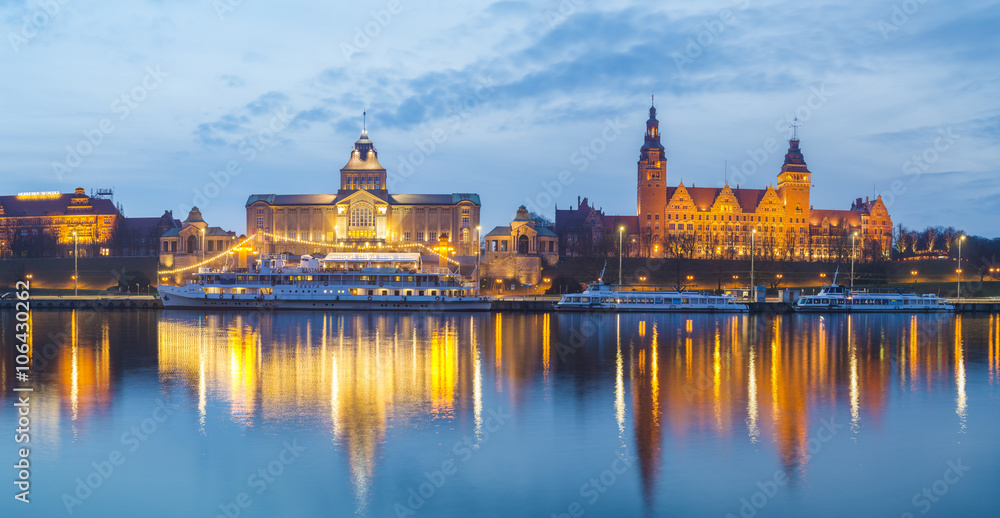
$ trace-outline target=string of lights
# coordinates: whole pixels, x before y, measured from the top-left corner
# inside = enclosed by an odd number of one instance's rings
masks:
[[[320,242],[280,236],[264,231],[258,231],[258,235],[266,236],[278,241],[330,248],[369,249],[380,249],[385,248],[382,243],[370,244],[372,243],[365,243],[361,245],[355,245],[340,243]],[[444,258],[450,263],[456,265],[460,265],[459,262],[438,252],[434,247],[429,247],[421,243],[396,244],[393,248],[406,248],[419,247],[429,252]]]
[[[206,265],[224,256],[231,255],[238,252],[241,247],[248,242],[256,238],[255,236],[251,236],[242,240],[232,247],[210,258],[203,261],[183,268],[179,268],[171,270],[159,270],[157,275],[165,275],[184,272]]]

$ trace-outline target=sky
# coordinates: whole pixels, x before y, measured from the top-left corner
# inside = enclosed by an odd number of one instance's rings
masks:
[[[609,214],[636,214],[636,165],[653,94],[668,159],[667,185],[764,187],[775,182],[796,117],[802,150],[813,176],[812,204],[818,209],[848,209],[855,198],[883,195],[894,222],[913,228],[943,225],[990,237],[1000,236],[1000,2],[923,0],[850,2],[733,0],[652,2],[635,0],[265,2],[258,0],[44,1],[0,0],[0,193],[112,188],[127,217],[152,217],[171,209],[180,220],[196,204],[210,225],[246,233],[244,204],[250,194],[334,193],[366,111],[368,132],[389,175],[390,193],[479,193],[484,230],[509,223],[520,204],[553,219],[555,208],[570,208],[583,196]]]

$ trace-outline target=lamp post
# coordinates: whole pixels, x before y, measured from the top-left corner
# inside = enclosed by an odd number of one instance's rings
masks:
[[[622,282],[622,255],[623,239],[623,235],[625,228],[624,226],[619,226],[619,233],[620,237],[619,244],[619,287],[621,286]]]
[[[966,237],[964,234],[959,237],[958,244],[958,258],[957,281],[957,297],[960,302],[961,296],[961,275],[963,271],[961,261],[961,249],[962,243]]]
[[[852,233],[852,251],[851,274],[851,282],[850,287],[853,288],[854,284],[854,274],[855,252],[855,244],[857,235],[856,231]]]
[[[204,262],[205,258],[205,229],[201,227],[200,231],[201,235],[201,261]]]
[[[479,270],[480,266],[481,246],[480,244],[481,238],[481,226],[477,225],[476,230],[477,230],[476,239],[476,293],[479,294],[480,286],[480,274]]]
[[[78,296],[78,233],[75,231],[73,232],[74,240],[74,296]]]
[[[756,228],[751,230],[751,242],[752,240],[751,253],[751,290],[755,290],[755,272],[754,268],[755,250],[755,235],[757,231]],[[752,296],[756,292],[752,292]]]

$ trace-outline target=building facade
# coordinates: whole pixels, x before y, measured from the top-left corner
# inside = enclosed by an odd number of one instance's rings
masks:
[[[355,144],[347,163],[340,171],[339,188],[335,194],[280,195],[274,194],[252,194],[246,203],[247,235],[258,235],[254,245],[262,253],[289,253],[295,255],[329,252],[333,250],[382,245],[392,248],[406,248],[435,247],[444,235],[458,256],[474,256],[478,249],[480,206],[479,195],[469,193],[433,194],[391,194],[387,188],[387,171],[379,162],[377,153],[365,129]]]
[[[623,255],[630,256],[639,254],[638,216],[605,215],[603,211],[590,204],[588,198],[578,199],[576,208],[555,209],[555,231],[558,236],[558,244],[561,254],[565,256],[598,256],[617,255],[621,244]]]
[[[77,249],[80,257],[90,257],[116,255],[115,245],[116,235],[123,216],[110,199],[88,196],[83,187],[77,187],[73,193],[45,192],[34,192],[20,193],[14,196],[0,196],[0,258],[21,257],[72,257]]]
[[[514,219],[509,226],[497,226],[485,236],[485,248],[481,263],[481,277],[490,276],[503,279],[515,278],[523,284],[538,285],[541,281],[541,269],[546,266],[553,266],[558,262],[559,256],[558,237],[552,229],[537,224],[530,216],[525,206],[521,205],[518,209]]]
[[[667,187],[667,161],[660,137],[655,107],[650,107],[645,136],[638,163],[637,192],[637,208],[640,248],[643,254],[674,257],[717,258],[731,259],[754,256],[778,260],[842,260],[854,253],[859,260],[888,259],[892,242],[892,220],[880,195],[874,199],[856,199],[848,210],[816,210],[811,203],[812,174],[803,157],[797,136],[792,138],[775,186],[770,185],[765,189],[747,189],[726,184],[722,188],[686,186],[681,182],[675,187]]]
[[[198,207],[193,207],[180,227],[173,227],[165,231],[159,239],[159,264],[165,270],[183,270],[228,250],[236,244],[237,237],[234,231],[227,231],[219,227],[211,227],[205,222]],[[173,273],[174,281],[179,283],[190,276],[191,271]],[[227,257],[218,261],[223,263],[231,258]],[[214,262],[211,266],[219,266]]]

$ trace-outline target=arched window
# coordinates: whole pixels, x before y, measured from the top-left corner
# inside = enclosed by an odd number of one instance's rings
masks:
[[[187,239],[187,250],[190,254],[197,251],[197,240],[194,235],[190,235]]]
[[[518,250],[517,250],[519,254],[528,254],[529,238],[525,235],[521,235],[518,239]]]

